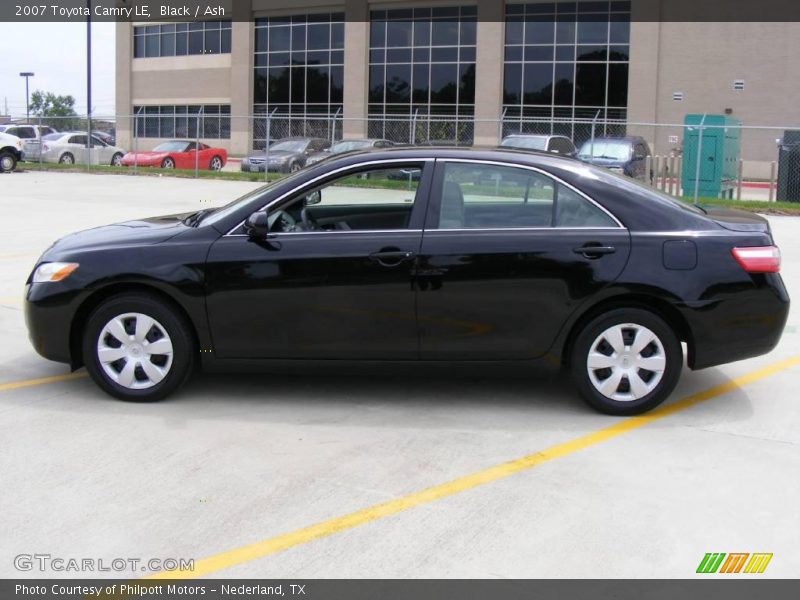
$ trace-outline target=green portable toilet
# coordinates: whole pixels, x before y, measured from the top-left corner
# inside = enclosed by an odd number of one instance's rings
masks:
[[[687,114],[684,120],[682,171],[683,196],[693,196],[696,184],[699,197],[726,197],[733,198],[733,193],[737,183],[740,152],[741,120],[724,115],[715,115]],[[702,137],[699,129],[703,123]],[[699,178],[698,173],[698,153],[699,155]]]

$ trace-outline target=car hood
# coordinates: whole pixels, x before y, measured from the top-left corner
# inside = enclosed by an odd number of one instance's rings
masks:
[[[579,155],[578,159],[583,162],[594,165],[603,167],[607,167],[616,166],[621,167],[627,164],[628,160],[614,159],[603,158],[597,157],[580,157]]]
[[[182,232],[187,230],[187,226],[181,221],[193,213],[183,213],[172,215],[135,220],[99,227],[70,234],[54,243],[48,252],[63,252],[125,246],[132,244],[156,244],[166,241]]]
[[[269,151],[269,156],[270,160],[284,159],[287,158],[299,156],[300,154],[299,152],[287,151]],[[246,156],[248,160],[254,158],[259,159],[264,159],[267,153],[258,153]]]

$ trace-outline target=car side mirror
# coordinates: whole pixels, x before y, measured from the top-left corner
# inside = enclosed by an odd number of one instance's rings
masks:
[[[244,226],[247,235],[252,239],[262,239],[266,237],[269,232],[269,217],[267,211],[259,211],[251,214],[246,220]]]
[[[313,205],[318,204],[322,201],[321,190],[315,190],[315,191],[307,195],[304,200],[304,206],[309,206]]]

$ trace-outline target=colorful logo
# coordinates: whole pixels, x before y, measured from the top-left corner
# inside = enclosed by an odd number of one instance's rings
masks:
[[[706,553],[696,570],[697,573],[718,573],[725,574],[744,573],[759,574],[764,572],[773,556],[773,553]]]

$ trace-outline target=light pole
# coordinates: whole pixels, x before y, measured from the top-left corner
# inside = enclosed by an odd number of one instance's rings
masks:
[[[19,74],[21,77],[25,77],[26,83],[26,122],[30,122],[30,118],[29,91],[29,78],[34,76],[34,72],[23,72]]]

